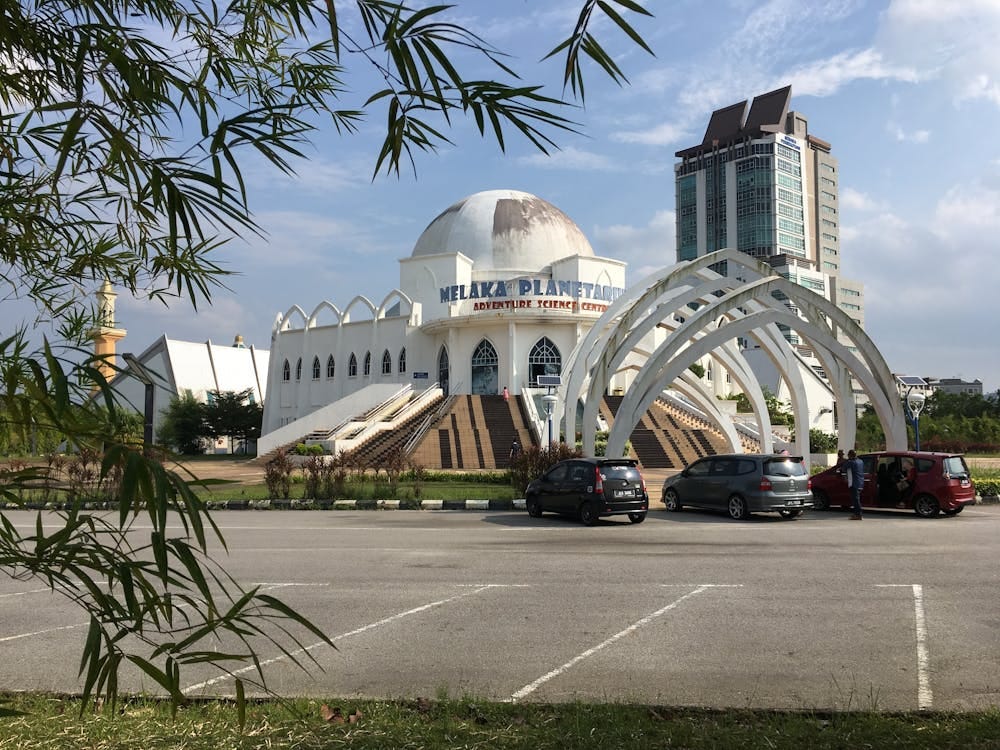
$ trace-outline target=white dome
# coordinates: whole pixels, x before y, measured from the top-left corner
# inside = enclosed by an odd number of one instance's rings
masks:
[[[499,271],[536,272],[565,257],[578,255],[594,257],[594,251],[584,234],[568,216],[548,202],[528,193],[512,190],[494,190],[477,193],[455,203],[433,220],[422,233],[413,250],[412,257],[448,253],[461,253],[474,261],[474,271]]]

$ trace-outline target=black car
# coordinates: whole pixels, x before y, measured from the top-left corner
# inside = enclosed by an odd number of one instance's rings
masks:
[[[594,525],[601,516],[627,515],[632,523],[640,523],[645,519],[648,508],[648,494],[636,460],[626,458],[588,458],[584,457],[561,461],[548,469],[544,474],[530,483],[526,490],[526,507],[530,516],[538,518],[546,511],[575,516],[586,525]]]

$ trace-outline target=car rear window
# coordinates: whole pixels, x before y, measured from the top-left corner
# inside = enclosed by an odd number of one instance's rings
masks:
[[[805,475],[807,471],[800,457],[784,457],[779,459],[769,459],[764,462],[764,474],[767,476],[780,476],[795,477]]]
[[[634,479],[638,478],[638,471],[634,465],[630,464],[601,464],[599,468],[604,477],[612,479]]]
[[[968,470],[965,464],[964,459],[960,456],[951,456],[944,459],[943,464],[944,472],[951,477],[960,478],[968,478]]]

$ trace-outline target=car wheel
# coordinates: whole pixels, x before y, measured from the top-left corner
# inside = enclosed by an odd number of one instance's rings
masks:
[[[593,503],[589,502],[583,502],[580,506],[578,513],[579,519],[585,526],[592,526],[597,523],[599,516]]]
[[[526,508],[530,517],[535,518],[540,518],[543,513],[541,506],[537,498],[533,497],[526,500]]]
[[[664,506],[665,504],[667,510],[673,512],[678,512],[683,508],[676,490],[672,488],[668,488],[665,492],[663,498]]]
[[[829,510],[830,506],[829,498],[825,492],[821,490],[813,490],[813,508],[816,510]]]
[[[646,517],[646,513],[637,513],[629,513],[628,517],[631,523],[636,524],[642,523]]]
[[[738,494],[734,494],[729,498],[728,505],[729,516],[735,520],[745,520],[750,515],[746,500]]]
[[[778,511],[782,518],[787,519],[796,519],[803,511],[799,510],[782,509]]]
[[[940,508],[938,502],[933,496],[926,494],[918,495],[914,500],[914,511],[920,516],[926,518],[934,517],[940,512]]]

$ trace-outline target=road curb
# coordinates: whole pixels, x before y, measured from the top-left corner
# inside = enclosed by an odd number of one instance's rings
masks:
[[[480,499],[458,500],[426,499],[418,501],[412,500],[355,500],[319,501],[286,498],[282,499],[208,501],[209,510],[401,510],[415,510],[500,511],[525,510],[525,500],[521,498],[510,500],[484,500]]]

